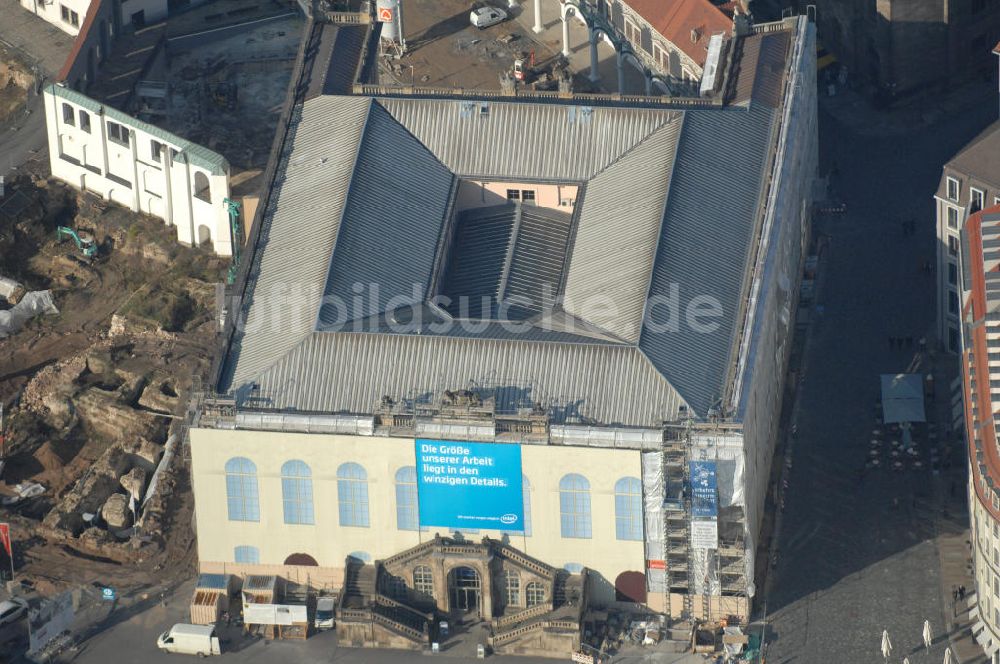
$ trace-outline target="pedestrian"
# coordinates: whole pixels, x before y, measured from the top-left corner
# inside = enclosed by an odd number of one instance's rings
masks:
[[[953,603],[957,603],[958,599],[958,589],[955,587],[953,587],[952,592],[953,599]]]
[[[959,597],[960,601],[965,599],[966,590],[964,585],[959,586]]]

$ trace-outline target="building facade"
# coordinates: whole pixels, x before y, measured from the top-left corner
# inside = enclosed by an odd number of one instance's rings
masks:
[[[657,98],[607,106],[596,96],[578,95],[562,103],[531,95],[499,99],[310,94],[293,111],[272,188],[262,204],[229,320],[211,394],[206,395],[190,433],[201,570],[278,575],[319,586],[350,585],[348,560],[375,566],[439,536],[500,541],[572,577],[587,571],[586,594],[599,606],[634,600],[676,618],[747,617],[755,590],[753,574],[809,226],[817,153],[814,29],[805,18],[793,18],[739,35],[728,57],[756,54],[741,67],[725,64],[717,101],[694,99],[674,105]]]
[[[191,247],[211,243],[217,255],[232,255],[232,238],[229,213],[225,201],[229,195],[229,165],[221,155],[134,118],[61,85],[50,85],[44,92],[50,163],[53,176],[83,191],[89,191],[132,210],[156,216],[175,228],[178,241]]]
[[[734,27],[733,14],[727,14],[707,0],[679,0],[666,6],[654,0],[567,0],[560,2],[560,14],[563,24],[563,54],[567,56],[572,52],[567,21],[576,19],[587,25],[591,62],[590,80],[598,81],[598,41],[603,39],[616,50],[619,91],[623,92],[624,79],[623,70],[626,66],[635,67],[645,78],[646,94],[661,93],[684,96],[698,93],[698,86],[710,57],[710,43],[715,36],[719,46],[722,39],[731,37]],[[541,32],[540,0],[535,0],[535,32]],[[741,2],[729,3],[738,17],[742,7]],[[744,14],[741,19],[744,26],[749,25]]]
[[[996,405],[1000,397],[1000,381],[995,379],[1000,358],[1000,319],[996,268],[1000,262],[1000,253],[996,249],[1000,236],[1000,205],[974,213],[964,222],[961,233],[960,256],[962,329],[961,348],[966,430],[970,460],[968,490],[973,566],[975,576],[977,605],[971,611],[976,620],[972,633],[994,663],[1000,660],[1000,456],[995,418]]]
[[[944,166],[939,186],[934,196],[936,216],[936,231],[937,239],[936,254],[938,333],[939,346],[949,352],[960,353],[960,330],[962,321],[961,290],[959,275],[959,260],[961,233],[969,214],[1000,203],[1000,135],[1000,123],[994,123],[972,141]]]
[[[851,77],[871,86],[876,95],[887,102],[916,92],[943,89],[953,85],[956,80],[988,70],[990,66],[990,50],[1000,36],[1000,5],[984,0],[963,0],[959,2],[940,0],[880,0],[873,2],[862,0],[820,0],[820,2],[800,2],[797,7],[805,12],[807,5],[815,5],[818,27],[825,45],[846,66]]]
[[[26,10],[30,11],[40,18],[54,25],[72,36],[77,36],[82,30],[88,14],[96,10],[98,5],[107,5],[115,16],[112,28],[112,38],[115,30],[126,29],[141,29],[147,25],[164,20],[168,13],[168,0],[20,0],[21,6]],[[196,2],[189,4],[200,4]]]

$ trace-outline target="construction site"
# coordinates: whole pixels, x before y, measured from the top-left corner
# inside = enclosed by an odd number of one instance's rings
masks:
[[[232,266],[232,259],[215,256],[209,246],[182,246],[162,220],[140,214],[52,178],[42,150],[31,149],[24,164],[0,181],[0,519],[11,526],[15,559],[0,566],[6,579],[15,568],[18,585],[44,598],[94,585],[113,585],[126,604],[190,577],[195,568],[188,456],[181,444],[190,396],[209,370],[218,324],[219,288]],[[301,16],[283,3],[218,2],[124,36],[115,45],[89,95],[225,153],[232,165],[233,198],[252,215],[259,176],[266,163],[300,41]],[[30,118],[28,108],[44,77],[35,61],[21,50],[0,50],[0,128],[14,136]],[[222,27],[225,37],[202,33]],[[3,632],[0,640],[22,637]]]
[[[4,404],[0,488],[3,515],[17,535],[16,564],[19,579],[46,595],[72,584],[103,580],[148,585],[152,569],[166,564],[180,576],[190,561],[191,534],[185,527],[166,535],[171,523],[186,523],[191,506],[181,455],[172,454],[193,381],[205,371],[215,328],[215,286],[228,264],[207,251],[177,246],[157,220],[142,218],[45,179],[43,174],[23,173],[8,183],[0,210],[0,262],[5,280],[19,284],[2,307],[10,314],[33,293],[48,293],[53,307],[34,315],[0,342],[0,403]],[[59,228],[76,229],[72,235],[56,232]]]

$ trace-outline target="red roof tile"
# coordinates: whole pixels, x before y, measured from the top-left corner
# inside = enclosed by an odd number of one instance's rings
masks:
[[[651,25],[653,29],[703,67],[706,60],[708,43],[711,36],[718,33],[729,33],[732,28],[732,20],[708,0],[627,0],[627,4]]]

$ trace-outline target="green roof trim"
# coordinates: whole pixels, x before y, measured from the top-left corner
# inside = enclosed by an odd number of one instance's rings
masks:
[[[190,164],[207,170],[214,175],[227,175],[230,166],[222,155],[151,124],[139,120],[110,106],[99,102],[71,88],[56,84],[51,84],[45,89],[48,93],[84,108],[96,114],[100,114],[109,119],[128,125],[158,138],[177,147],[184,160]]]

